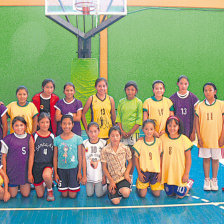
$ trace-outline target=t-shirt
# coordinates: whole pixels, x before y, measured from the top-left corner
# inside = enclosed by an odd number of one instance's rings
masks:
[[[53,165],[53,157],[54,135],[51,133],[47,136],[46,137],[40,136],[37,132],[33,134],[34,141],[35,145],[35,149],[34,162],[37,163],[49,163]]]
[[[182,178],[184,174],[185,170],[185,152],[189,150],[193,147],[193,143],[184,135],[180,134],[178,138],[174,138],[174,139],[170,138],[167,134],[163,134],[160,138],[162,142],[163,162],[162,160],[162,178],[161,182],[162,184],[167,183],[168,185],[185,186],[187,184],[182,182]]]
[[[9,135],[8,135],[2,140],[1,141],[2,145],[1,152],[5,154],[7,154],[6,161],[6,172],[9,179],[9,184],[19,185],[23,185],[27,183],[28,181],[28,165],[29,151],[29,147],[30,135],[25,133],[24,135],[17,135],[14,133]]]
[[[107,163],[108,172],[109,172],[115,183],[117,183],[123,180],[124,180],[124,174],[126,170],[126,161],[131,159],[132,157],[132,155],[129,147],[124,145],[123,143],[120,143],[116,152],[112,149],[111,143],[110,143],[102,149],[101,154],[101,162],[103,162]],[[109,181],[107,178],[107,183],[109,183]]]
[[[51,117],[50,114],[50,103],[51,95],[49,98],[45,98],[41,95],[43,94],[40,94],[40,114],[43,112],[47,113],[49,116],[50,117]],[[49,129],[52,133],[53,132],[52,129],[52,125],[50,120],[50,125]]]
[[[111,108],[111,103],[110,98],[107,94],[104,100],[99,99],[97,96],[98,95],[93,95],[91,106],[91,113],[92,117],[91,121],[97,122],[99,125],[100,131],[99,138],[108,138],[109,129],[112,127]]]
[[[172,101],[169,99],[165,97],[163,97],[159,102],[153,95],[153,97],[146,99],[143,105],[143,112],[147,112],[149,116],[148,115],[148,119],[152,119],[156,121],[156,131],[159,132],[164,131],[167,119],[171,113],[169,112],[174,110]]]
[[[216,99],[214,103],[210,105],[204,100],[197,105],[195,109],[196,116],[198,116],[200,128],[200,133],[203,143],[203,148],[220,148],[218,142],[219,139],[221,135],[223,124],[224,106],[224,102]]]
[[[160,173],[160,156],[161,152],[162,144],[160,139],[154,137],[154,141],[150,144],[145,141],[145,137],[144,139],[140,139],[134,144],[133,148],[135,151],[135,156],[140,159],[139,160],[140,169],[145,172],[151,172]]]
[[[184,134],[188,137],[190,137],[191,133],[192,133],[194,117],[194,109],[196,105],[199,101],[197,97],[192,93],[188,91],[187,92],[185,95],[181,95],[177,92],[170,97],[171,101],[172,100],[174,107],[175,110],[174,111],[175,115],[179,117],[182,121],[184,126]]]
[[[82,103],[81,101],[74,98],[74,100],[69,103],[64,100],[66,99],[62,99],[58,101],[54,107],[60,111],[61,111],[61,114],[64,115],[71,113],[76,113],[81,110],[83,109]],[[81,127],[80,122],[76,122],[78,121],[74,122],[74,125],[72,129],[73,132],[78,135],[81,136]],[[59,135],[63,133],[60,122],[58,122],[57,127],[57,135]]]
[[[55,138],[54,141],[54,147],[55,145],[58,149],[58,168],[65,169],[67,169],[76,168],[78,164],[78,146],[82,144],[83,143],[83,139],[79,136],[75,134],[74,135],[71,139],[66,140],[62,139],[60,135]]]
[[[10,133],[13,133],[14,131],[12,127],[12,120],[17,116],[25,117],[24,118],[27,123],[27,127],[26,132],[30,134],[32,133],[33,122],[33,118],[37,115],[38,115],[38,111],[35,105],[31,102],[27,102],[26,105],[22,106],[19,105],[17,101],[13,102],[8,105],[7,104],[8,111],[9,112],[7,112],[10,118]]]
[[[126,98],[121,99],[119,102],[117,112],[116,122],[121,123],[122,127],[122,128],[125,132],[129,132],[136,124],[141,125],[142,125],[142,101],[136,97],[134,99],[130,100],[129,100]],[[139,130],[137,130],[136,133],[139,133]]]
[[[106,145],[106,141],[102,139],[98,139],[100,140],[96,143],[95,144],[91,143],[90,142],[87,138],[83,143],[84,147],[87,167],[87,182],[91,182],[96,183],[102,182],[102,175],[103,177],[102,167],[100,159],[100,155],[102,148]]]
[[[3,133],[2,124],[2,118],[6,113],[8,111],[7,106],[6,108],[3,104],[1,105],[0,106],[0,141],[3,137]]]

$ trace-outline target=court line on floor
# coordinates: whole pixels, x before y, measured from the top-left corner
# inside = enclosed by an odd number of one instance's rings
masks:
[[[131,206],[117,206],[99,207],[56,207],[38,208],[0,208],[0,211],[36,211],[57,210],[103,210],[122,209],[133,209],[152,208],[159,208],[178,207],[184,207],[203,206],[211,206],[224,205],[224,202],[211,202],[207,203],[200,203],[182,204],[174,204],[156,205],[149,205]]]

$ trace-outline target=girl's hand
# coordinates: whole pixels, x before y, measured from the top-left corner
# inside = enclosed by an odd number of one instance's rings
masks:
[[[202,147],[203,149],[203,142],[201,138],[198,138],[198,143],[201,149]]]
[[[158,173],[157,178],[157,182],[161,182],[161,173]]]
[[[220,138],[219,141],[219,147],[222,147],[224,144],[224,138]]]
[[[3,198],[4,202],[7,202],[10,198],[11,196],[9,192],[7,190],[4,194]]]
[[[122,130],[122,137],[126,139],[127,137],[128,139],[128,133],[127,133]]]
[[[59,186],[60,182],[61,182],[59,177],[58,174],[55,174],[55,180]]]
[[[85,176],[83,176],[81,180],[81,184],[84,185],[86,185],[87,181],[87,177]]]
[[[29,183],[33,184],[34,183],[34,179],[32,174],[28,174],[28,179]]]
[[[105,185],[107,183],[106,180],[106,176],[103,176],[102,181],[102,185]]]
[[[189,174],[184,174],[182,178],[182,182],[185,183],[189,180]]]
[[[115,182],[113,181],[111,181],[109,187],[109,191],[111,194],[115,194],[116,192],[116,187],[117,189]]]
[[[190,139],[192,142],[195,141],[195,133],[191,133],[190,138]]]
[[[143,183],[145,182],[145,178],[146,178],[143,173],[140,172],[138,175],[139,180]]]
[[[159,138],[160,136],[158,132],[154,131],[154,135],[153,133],[154,137]]]
[[[130,183],[131,183],[131,179],[129,173],[127,172],[124,173],[124,178]]]
[[[164,133],[165,135],[165,131],[161,131],[159,134],[159,137],[163,135]]]
[[[80,171],[79,171],[77,175],[77,180],[79,183],[82,179],[82,175]]]

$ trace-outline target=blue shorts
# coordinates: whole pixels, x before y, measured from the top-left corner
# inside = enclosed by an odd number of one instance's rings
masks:
[[[58,191],[61,192],[71,191],[72,192],[76,192],[80,191],[80,185],[78,181],[77,182],[78,167],[70,169],[62,169],[58,168],[58,174],[61,182],[58,185]]]
[[[18,187],[19,185],[12,184],[8,184],[8,187]]]
[[[152,185],[156,184],[157,183],[157,179],[158,173],[150,172],[143,172],[141,169],[141,173],[145,176],[145,181],[141,183],[148,183],[148,182]]]
[[[187,187],[182,187],[174,185],[169,185],[165,183],[164,185],[164,189],[166,193],[168,196],[177,195],[181,197],[185,196],[185,195],[187,191]]]

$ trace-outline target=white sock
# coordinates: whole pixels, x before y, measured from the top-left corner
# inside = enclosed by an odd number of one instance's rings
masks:
[[[48,191],[52,191],[52,188],[48,189],[46,190]]]

